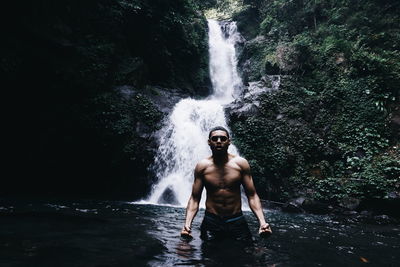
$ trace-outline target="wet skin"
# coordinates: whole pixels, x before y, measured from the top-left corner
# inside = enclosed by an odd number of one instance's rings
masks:
[[[241,211],[241,198],[240,185],[243,185],[249,202],[249,206],[257,218],[260,224],[259,231],[260,236],[269,236],[272,232],[269,224],[265,222],[260,200],[256,192],[250,171],[250,167],[246,159],[227,152],[230,144],[230,140],[226,132],[221,130],[216,130],[211,133],[208,143],[213,155],[202,160],[196,165],[194,173],[194,181],[192,190],[192,194],[187,205],[185,224],[181,232],[181,237],[191,238],[191,224],[198,210],[203,188],[205,187],[207,191],[206,206],[206,210],[211,213],[221,216],[227,216],[236,214]]]

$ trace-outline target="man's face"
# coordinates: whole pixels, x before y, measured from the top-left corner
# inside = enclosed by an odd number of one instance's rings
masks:
[[[230,144],[230,140],[226,132],[221,130],[217,130],[212,132],[208,141],[208,143],[212,151],[218,153],[222,153],[220,152],[226,153]]]

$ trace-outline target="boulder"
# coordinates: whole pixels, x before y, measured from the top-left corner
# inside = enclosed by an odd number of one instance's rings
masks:
[[[263,76],[261,80],[254,82],[250,82],[248,86],[244,88],[240,96],[233,102],[225,107],[228,117],[236,117],[238,118],[243,117],[247,117],[256,115],[259,111],[260,102],[259,98],[263,94],[278,90],[279,88],[281,76],[277,75],[269,75],[267,76]]]
[[[361,201],[359,199],[355,198],[352,198],[348,197],[350,198],[345,198],[340,201],[339,206],[340,206],[348,210],[350,210],[352,211],[357,209],[360,204]]]
[[[182,92],[182,90],[177,89],[165,88],[158,86],[147,86],[147,91],[140,90],[136,90],[133,86],[124,85],[116,88],[121,94],[127,97],[131,97],[137,94],[143,95],[149,100],[150,100],[155,107],[166,115],[170,113],[174,107],[176,103],[180,101],[181,99],[186,98],[190,96],[188,93]]]
[[[295,213],[303,213],[305,212],[303,208],[302,209],[302,205],[305,200],[305,198],[303,197],[298,197],[300,198],[293,199],[289,201],[282,206],[282,210],[286,212]]]
[[[310,213],[317,214],[327,214],[331,212],[332,207],[326,203],[325,203],[310,199],[305,199],[301,206],[305,211]]]
[[[390,224],[392,221],[388,215],[382,214],[383,215],[378,215],[373,217],[374,222],[377,224],[383,225],[386,224]]]
[[[175,194],[172,189],[168,187],[165,190],[158,200],[158,203],[162,204],[166,204],[179,205],[179,203],[175,195]]]

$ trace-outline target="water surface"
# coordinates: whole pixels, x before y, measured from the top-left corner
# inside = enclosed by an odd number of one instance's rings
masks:
[[[256,233],[258,225],[255,218],[251,212],[244,213],[254,237],[254,244],[251,248],[230,242],[216,244],[212,246],[203,243],[199,237],[199,228],[204,211],[200,210],[193,224],[193,240],[189,242],[180,239],[179,234],[184,218],[184,208],[149,205],[139,205],[126,202],[85,200],[81,201],[21,201],[1,200],[0,205],[0,266],[190,266],[264,266],[399,266],[400,227],[395,225],[345,224],[326,216],[290,214],[269,210],[265,212],[275,234],[268,239],[260,239]]]

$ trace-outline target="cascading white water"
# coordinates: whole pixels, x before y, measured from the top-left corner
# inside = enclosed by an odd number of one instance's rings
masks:
[[[174,108],[165,127],[161,131],[159,140],[160,144],[153,168],[159,181],[153,187],[150,196],[141,203],[164,204],[171,204],[185,207],[190,196],[193,179],[193,171],[197,162],[211,154],[207,142],[209,131],[212,127],[219,126],[227,127],[223,106],[231,102],[240,92],[242,82],[237,72],[237,62],[234,45],[240,38],[235,22],[226,22],[220,23],[214,20],[208,20],[209,36],[210,75],[214,92],[205,100],[196,100],[189,98],[181,100]],[[229,153],[238,154],[236,147],[232,144],[229,149]],[[204,194],[200,205],[204,207]]]
[[[220,104],[227,104],[233,101],[240,93],[242,86],[242,81],[237,71],[237,61],[235,48],[235,44],[242,39],[241,35],[237,32],[237,27],[235,22],[222,22],[221,25],[218,21],[212,20],[208,20],[209,31],[209,35],[210,75],[213,87],[213,93],[210,97],[217,100]],[[222,27],[224,31],[220,28]]]

